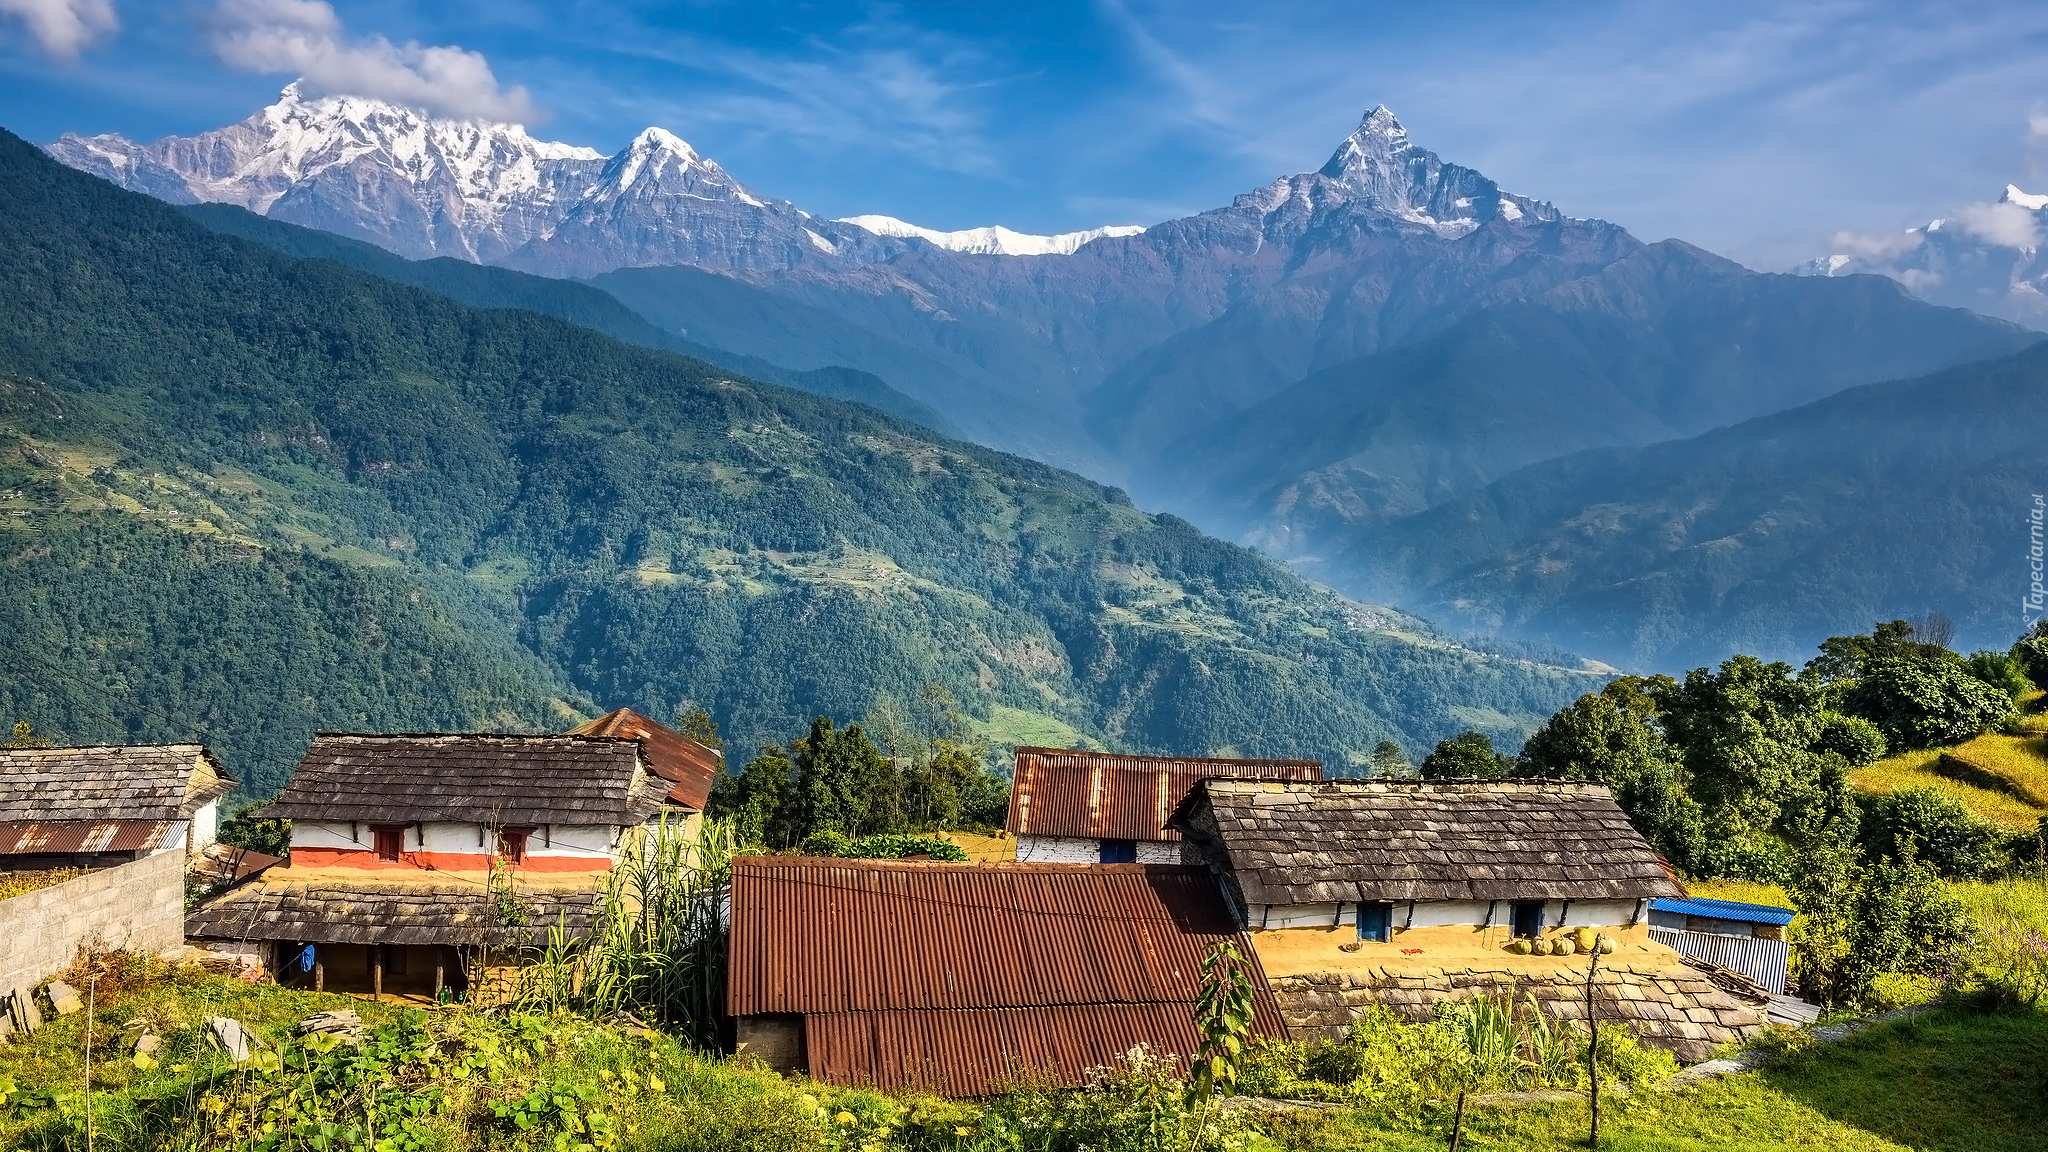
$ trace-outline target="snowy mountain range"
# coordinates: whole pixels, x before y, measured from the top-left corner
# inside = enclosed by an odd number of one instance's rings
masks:
[[[1844,250],[1806,262],[1793,270],[1802,275],[1835,277],[1869,272],[1891,277],[1930,302],[1969,309],[2040,329],[2048,329],[2048,254],[2042,250],[2048,235],[2048,195],[2029,194],[2010,184],[1996,203],[1972,205],[1899,234],[1876,237],[1843,236]]]
[[[271,105],[234,126],[142,145],[119,135],[64,135],[47,151],[75,168],[174,203],[225,202],[282,220],[362,239],[412,259],[448,256],[556,276],[586,276],[620,267],[677,264],[732,270],[847,264],[887,258],[915,237],[954,251],[1011,255],[1068,254],[1096,237],[1129,235],[1141,228],[1113,227],[1056,236],[1032,236],[997,227],[946,233],[879,216],[836,221],[815,218],[788,203],[760,197],[676,135],[651,126],[611,158],[589,148],[534,139],[521,125],[431,118],[409,108],[348,95],[307,100],[294,83]]]

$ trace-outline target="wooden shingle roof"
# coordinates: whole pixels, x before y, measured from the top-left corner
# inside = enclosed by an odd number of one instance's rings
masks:
[[[643,822],[661,809],[670,786],[646,770],[638,741],[582,736],[451,735],[322,735],[315,737],[286,789],[259,816],[343,821],[470,822],[505,825],[631,825]]]
[[[1358,901],[1572,899],[1635,899],[1684,895],[1656,855],[1602,785],[1546,782],[1420,782],[1336,781],[1314,784],[1209,780],[1188,796],[1172,819],[1212,863],[1227,872],[1247,903],[1284,905]]]
[[[1312,760],[1273,760],[1151,756],[1025,746],[1015,749],[1015,773],[1006,828],[1013,835],[1177,842],[1181,835],[1165,827],[1167,817],[1200,780],[1217,777],[1311,781],[1323,779],[1322,764]]]
[[[36,749],[0,749],[0,823],[94,821],[173,821],[190,817],[200,806],[227,793],[234,785],[205,746],[197,744],[77,747]]]
[[[590,884],[521,885],[510,897],[518,905],[517,924],[509,923],[503,903],[480,874],[429,873],[390,878],[355,871],[273,868],[257,881],[245,884],[199,906],[186,917],[186,935],[192,939],[289,941],[302,943],[499,945],[545,943],[549,930],[560,924],[571,937],[589,933],[599,895]]]
[[[636,739],[642,742],[649,769],[672,785],[668,798],[673,802],[701,812],[706,806],[713,786],[723,768],[723,760],[719,753],[628,708],[621,708],[571,729],[569,734]]]

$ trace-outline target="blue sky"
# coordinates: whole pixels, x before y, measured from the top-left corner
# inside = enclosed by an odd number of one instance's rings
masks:
[[[71,129],[146,138],[211,129],[249,114],[304,66],[335,84],[385,88],[448,109],[526,114],[536,134],[613,151],[648,123],[674,130],[756,189],[825,214],[885,213],[943,229],[994,223],[1036,232],[1153,221],[1212,207],[1279,174],[1317,167],[1372,102],[1393,106],[1417,142],[1574,214],[1615,219],[1648,240],[1674,235],[1771,270],[1827,249],[1836,231],[1886,232],[1997,194],[2006,182],[2048,191],[2048,5],[2004,0],[1667,3],[1147,3],[1136,0],[1034,4],[628,3],[451,0],[432,4],[304,0],[0,0],[0,124],[40,142]]]

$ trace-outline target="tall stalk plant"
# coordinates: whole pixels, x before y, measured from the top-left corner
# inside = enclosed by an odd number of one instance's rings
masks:
[[[707,820],[694,840],[665,821],[650,828],[617,862],[600,893],[590,934],[576,938],[559,929],[551,931],[548,944],[522,972],[519,1003],[530,1010],[580,1012],[599,1018],[623,1013],[676,1027],[690,1044],[707,1051],[723,1049],[727,1040],[724,1001],[731,860],[740,850],[731,821]]]

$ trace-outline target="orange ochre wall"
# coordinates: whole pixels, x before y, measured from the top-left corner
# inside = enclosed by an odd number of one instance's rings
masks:
[[[466,853],[435,851],[406,851],[396,861],[383,859],[372,849],[341,849],[325,847],[293,847],[289,853],[292,867],[321,868],[339,867],[373,870],[487,871],[495,857],[488,853]],[[529,852],[523,862],[505,865],[517,872],[552,873],[609,871],[614,865],[609,857],[589,856],[545,855]]]

